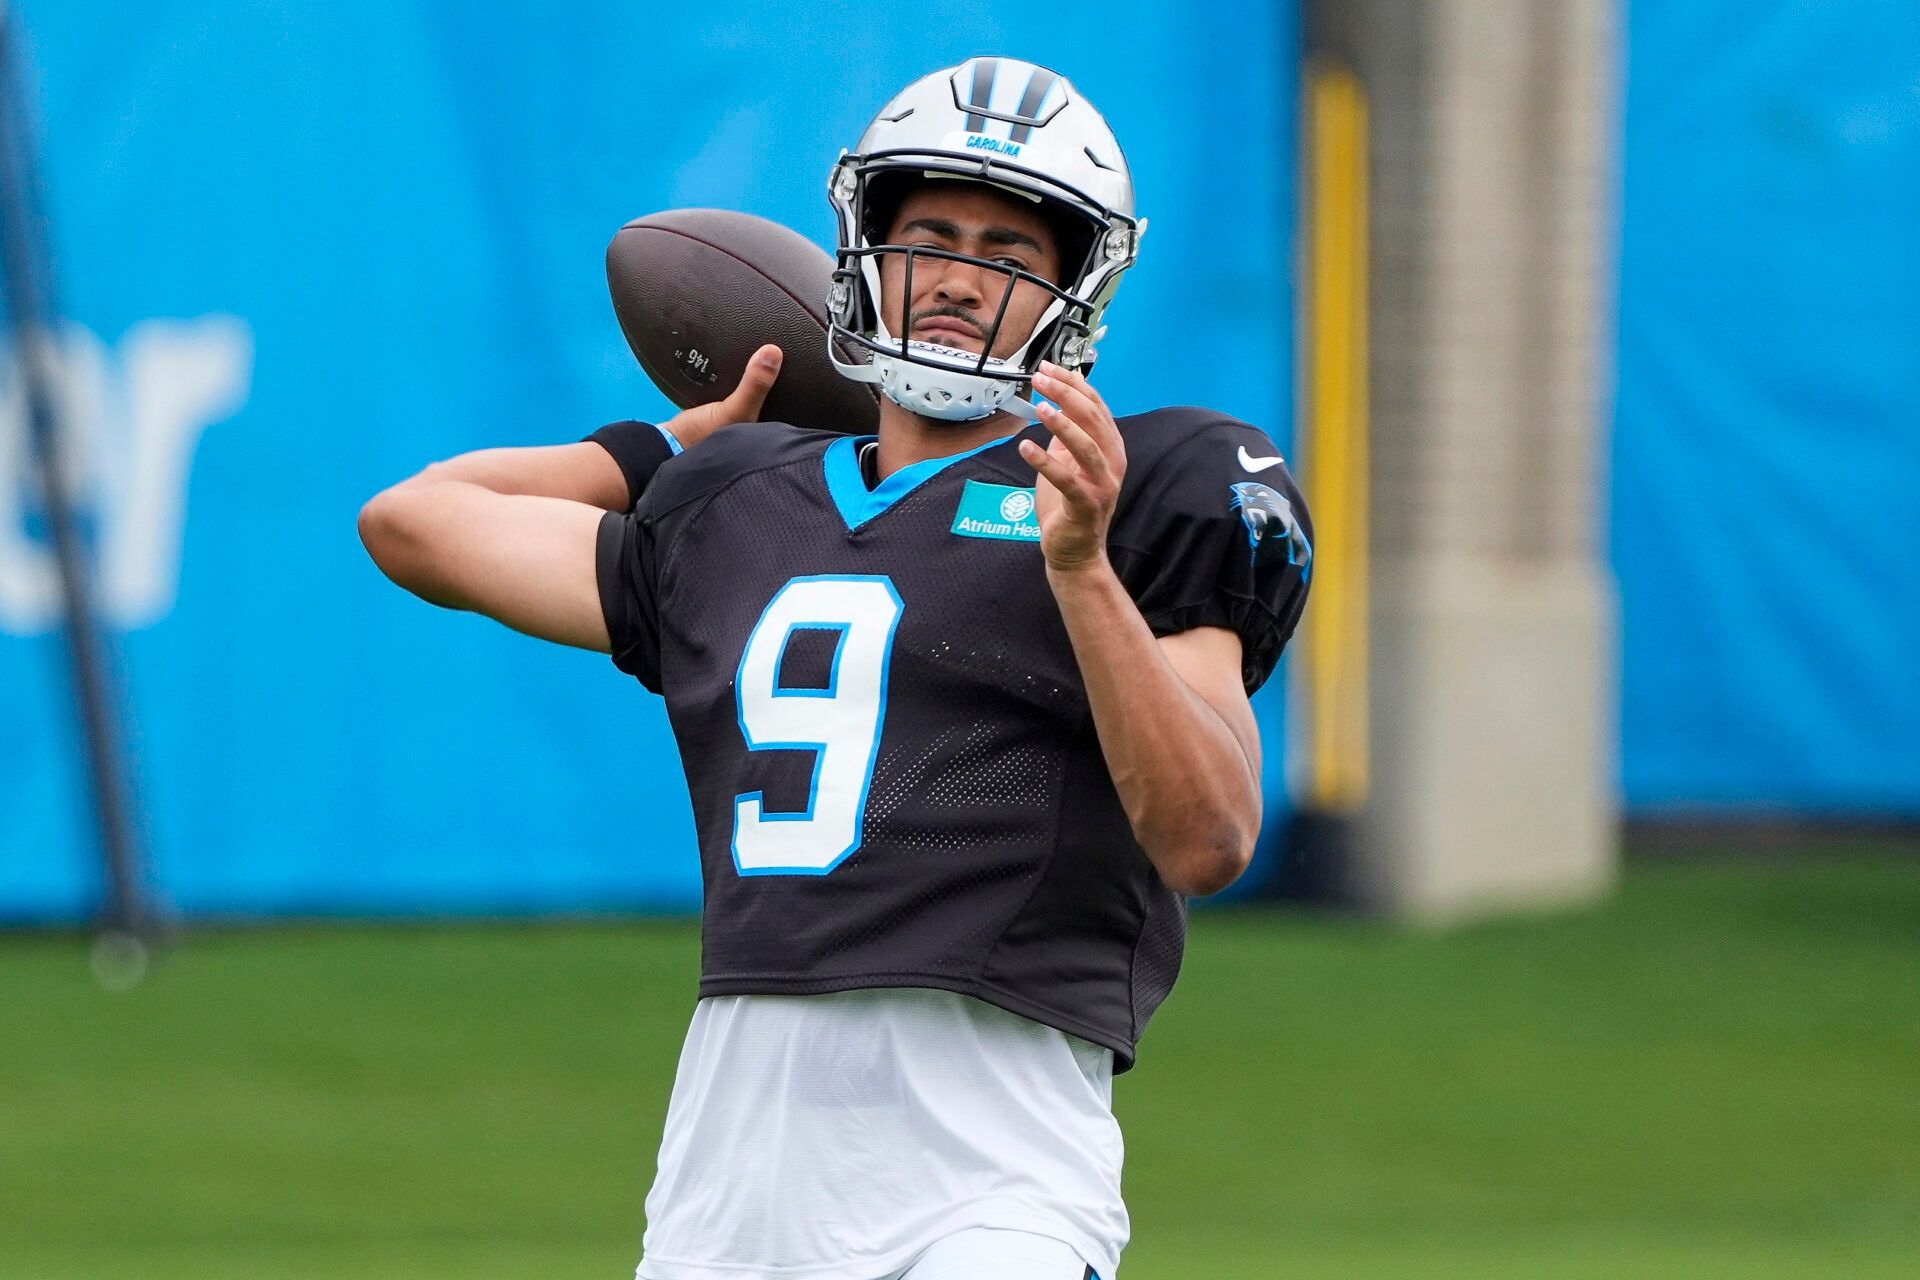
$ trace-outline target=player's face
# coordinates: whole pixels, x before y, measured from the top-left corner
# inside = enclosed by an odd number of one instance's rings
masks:
[[[942,258],[915,256],[912,274],[912,298],[906,298],[906,254],[881,254],[882,303],[889,332],[901,334],[904,306],[909,338],[979,353],[1010,284],[1013,292],[990,355],[1008,357],[1023,345],[1053,298],[1043,288],[996,270]],[[1021,199],[974,182],[928,182],[909,195],[896,213],[887,243],[929,247],[961,253],[1026,271],[1057,284],[1061,273],[1060,253],[1052,229],[1035,208]]]

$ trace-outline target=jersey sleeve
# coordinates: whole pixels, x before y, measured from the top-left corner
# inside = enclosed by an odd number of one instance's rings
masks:
[[[657,470],[666,460],[682,451],[680,444],[666,429],[643,421],[627,420],[606,425],[589,435],[586,440],[598,444],[610,454],[622,471],[629,488],[629,509],[637,503]]]
[[[658,694],[660,690],[660,651],[654,521],[640,514],[606,513],[599,527],[596,570],[600,597],[615,665]]]
[[[1243,641],[1243,679],[1249,692],[1259,689],[1271,673],[1303,610],[1312,569],[1311,528],[1303,500],[1272,442],[1254,427],[1220,418],[1143,459],[1145,474],[1132,474],[1109,533],[1110,559],[1155,635],[1164,636],[1208,625],[1237,632]]]
[[[689,526],[717,495],[742,476],[807,457],[817,458],[825,441],[835,437],[776,424],[720,431],[684,453],[662,430],[644,423],[616,423],[591,435],[619,461],[635,491],[632,511],[607,513],[600,522],[596,555],[598,589],[615,665],[656,693],[660,692],[663,601],[670,615],[672,590],[662,582],[689,537]]]

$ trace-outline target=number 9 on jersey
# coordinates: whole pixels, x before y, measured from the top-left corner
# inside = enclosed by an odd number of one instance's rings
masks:
[[[799,813],[766,813],[760,792],[736,796],[733,854],[739,874],[826,874],[859,848],[865,808],[879,746],[891,653],[903,604],[890,579],[880,576],[817,576],[794,578],[773,597],[748,638],[735,682],[739,722],[748,750],[811,750],[817,752],[807,807]],[[790,688],[781,686],[781,663],[794,632],[807,629],[839,632],[825,688]]]

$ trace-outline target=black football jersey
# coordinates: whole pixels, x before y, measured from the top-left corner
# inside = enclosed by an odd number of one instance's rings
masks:
[[[1067,632],[1044,576],[1031,471],[1011,439],[903,469],[870,489],[862,478],[860,439],[765,424],[732,428],[656,466],[632,514],[606,517],[599,545],[600,588],[616,664],[664,697],[684,763],[699,838],[705,897],[700,994],[819,993],[874,987],[928,987],[964,993],[1113,1049],[1119,1069],[1130,1067],[1142,1027],[1173,986],[1185,944],[1185,900],[1164,885],[1133,835],[1106,766]],[[1270,440],[1251,426],[1201,409],[1172,409],[1120,419],[1129,464],[1108,540],[1111,563],[1157,635],[1216,625],[1240,634],[1249,691],[1269,675],[1303,607],[1311,567],[1310,530],[1301,498]],[[636,424],[596,434],[633,477],[658,463],[659,435]]]

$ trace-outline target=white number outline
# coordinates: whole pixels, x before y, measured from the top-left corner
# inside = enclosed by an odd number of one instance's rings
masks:
[[[812,750],[815,756],[805,809],[795,813],[765,813],[761,790],[735,795],[734,826],[730,849],[738,875],[828,875],[862,846],[865,809],[879,757],[879,746],[886,716],[893,649],[904,604],[889,576],[825,574],[792,578],[771,598],[748,635],[735,676],[736,718],[747,750]],[[810,823],[817,820],[820,783],[827,752],[837,744],[821,739],[757,740],[748,723],[746,700],[749,685],[747,668],[764,627],[788,592],[797,586],[824,582],[879,583],[893,602],[878,656],[878,689],[865,768],[854,807],[851,842],[821,863],[745,866],[740,847],[742,824]],[[812,620],[789,620],[774,644],[771,687],[763,695],[770,699],[838,699],[840,690],[842,663],[853,640],[852,632],[859,619],[828,618]],[[802,630],[827,630],[840,632],[826,689],[780,689],[777,684],[780,661],[793,634]]]

